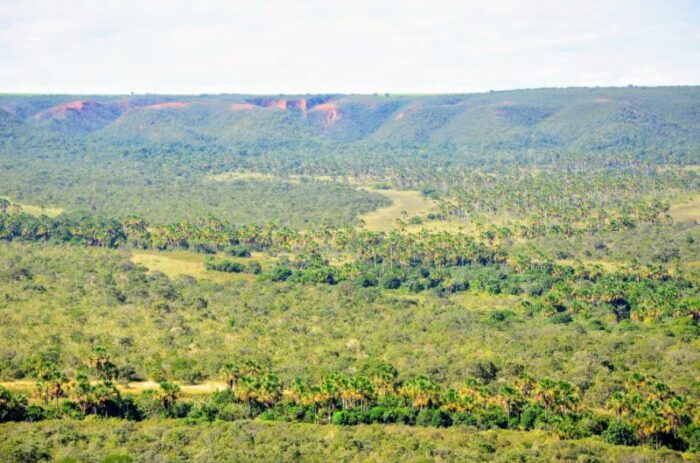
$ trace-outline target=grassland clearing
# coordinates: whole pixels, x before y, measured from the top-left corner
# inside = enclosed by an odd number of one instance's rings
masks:
[[[145,266],[151,271],[159,271],[171,278],[176,278],[184,275],[188,275],[198,279],[208,279],[219,283],[223,283],[241,279],[252,280],[256,277],[253,275],[241,273],[229,273],[207,270],[205,266],[205,262],[207,255],[181,250],[183,251],[134,251],[131,256],[131,261],[139,265]],[[252,257],[253,259],[261,257],[255,252]]]
[[[422,216],[432,211],[436,211],[437,207],[434,202],[427,198],[418,191],[385,189],[366,188],[365,190],[384,195],[391,200],[392,204],[386,207],[380,208],[362,215],[360,218],[364,223],[367,229],[373,231],[389,231],[397,228],[397,219],[401,219],[405,221],[409,218],[415,216]]]
[[[19,206],[23,212],[33,215],[38,217],[42,215],[45,215],[52,218],[57,216],[66,211],[64,208],[54,207],[41,206],[27,204],[17,203],[12,201],[8,198],[4,196],[0,196],[0,199],[5,199],[9,201],[13,204]]]
[[[700,217],[700,195],[687,196],[685,199],[671,205],[669,213],[674,220],[678,222],[687,221],[697,221]]]
[[[207,381],[197,384],[190,384],[178,383],[182,397],[191,398],[201,396],[206,396],[218,390],[223,390],[227,386],[222,382]],[[14,393],[22,394],[28,397],[32,398],[36,390],[36,382],[31,380],[12,381],[0,382],[0,386],[4,387]],[[128,394],[139,394],[147,390],[155,390],[159,389],[159,383],[154,381],[135,381],[124,384],[117,384],[117,388],[123,393]]]

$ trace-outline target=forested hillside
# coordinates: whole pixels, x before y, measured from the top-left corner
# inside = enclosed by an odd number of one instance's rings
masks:
[[[700,90],[695,87],[662,88],[581,88],[494,92],[482,94],[419,96],[403,95],[290,95],[268,96],[223,95],[179,96],[0,96],[3,124],[16,127],[17,136],[36,137],[51,131],[69,137],[73,143],[84,142],[92,149],[116,149],[142,145],[161,150],[174,143],[219,149],[245,156],[305,152],[337,146],[363,153],[381,154],[385,150],[427,149],[431,155],[465,163],[474,163],[467,155],[477,156],[480,162],[486,162],[487,156],[499,156],[510,162],[533,162],[532,151],[583,153],[618,152],[661,161],[687,162],[689,153],[698,147],[700,136]]]

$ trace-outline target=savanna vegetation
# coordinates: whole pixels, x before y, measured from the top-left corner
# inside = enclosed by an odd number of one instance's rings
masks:
[[[697,154],[697,88],[655,89],[576,89],[442,96],[117,97],[0,96],[0,353],[0,456],[7,461],[219,461],[327,461],[331,456],[346,461],[694,461],[700,450],[700,326],[700,177]]]

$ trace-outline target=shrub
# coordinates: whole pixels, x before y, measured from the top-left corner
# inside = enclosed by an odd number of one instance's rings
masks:
[[[270,280],[278,282],[286,281],[293,273],[291,269],[285,266],[277,266],[273,268],[269,276]]]
[[[250,257],[251,254],[249,249],[243,245],[235,245],[225,249],[226,254],[235,257]]]
[[[369,412],[368,418],[370,423],[383,423],[387,412],[386,408],[381,406],[374,406]]]
[[[615,422],[608,427],[602,435],[606,442],[617,445],[628,445],[626,446],[636,445],[637,441],[634,429],[629,424],[622,422],[619,423]]]
[[[523,410],[520,417],[520,425],[522,428],[527,430],[534,429],[536,426],[544,421],[544,409],[539,405],[527,405]]]
[[[24,396],[11,393],[7,388],[0,386],[0,422],[25,420],[27,413],[27,407],[28,401]]]
[[[251,261],[246,265],[245,270],[246,273],[257,275],[261,273],[262,273],[262,268],[260,263],[256,261]]]
[[[207,270],[219,271],[229,273],[238,273],[242,272],[244,268],[242,264],[232,261],[228,260],[220,261],[214,261],[210,260],[205,263],[205,266]]]

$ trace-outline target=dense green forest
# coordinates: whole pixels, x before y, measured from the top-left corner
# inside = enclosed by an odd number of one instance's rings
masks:
[[[166,461],[326,461],[332,457],[345,461],[695,461],[700,451],[700,169],[700,92],[697,87],[548,89],[464,95],[356,95],[44,96],[0,95],[0,337],[0,461],[152,461],[158,454]]]

